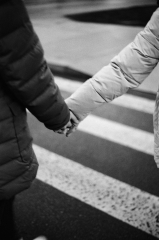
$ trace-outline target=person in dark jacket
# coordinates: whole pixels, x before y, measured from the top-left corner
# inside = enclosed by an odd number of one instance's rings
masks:
[[[71,121],[76,121],[74,116],[69,110],[61,95],[57,85],[55,84],[53,76],[44,58],[43,50],[39,39],[34,30],[23,2],[22,0],[1,0],[0,3],[0,239],[15,239],[7,236],[7,233],[12,234],[8,226],[12,219],[11,213],[14,196],[24,190],[30,187],[31,183],[35,179],[38,167],[38,163],[32,147],[32,137],[28,127],[26,115],[26,108],[40,121],[49,129],[55,131],[62,128],[63,130],[72,125]]]

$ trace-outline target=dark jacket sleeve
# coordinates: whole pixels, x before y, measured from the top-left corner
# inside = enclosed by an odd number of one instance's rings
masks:
[[[47,128],[54,130],[59,129],[68,123],[70,114],[68,108],[63,99],[57,86],[54,81],[54,78],[44,58],[44,53],[38,37],[34,31],[33,27],[30,20],[22,0],[10,0],[0,6],[0,72],[2,75],[0,81],[4,81],[4,83],[21,103],[40,121],[44,123]]]

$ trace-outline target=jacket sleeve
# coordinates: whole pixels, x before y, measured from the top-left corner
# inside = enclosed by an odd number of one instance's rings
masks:
[[[44,123],[47,128],[54,130],[59,129],[68,123],[70,115],[68,108],[64,100],[61,95],[57,85],[55,84],[53,75],[50,70],[44,58],[44,53],[38,37],[34,31],[25,7],[22,0],[14,0],[6,2],[2,7],[0,5],[0,66],[1,80],[4,84],[15,97],[40,121]]]
[[[96,108],[106,102],[109,102],[127,92],[131,88],[135,88],[139,86],[146,77],[150,74],[157,64],[159,60],[159,7],[153,14],[150,20],[147,24],[145,28],[138,34],[132,43],[127,46],[116,56],[112,60],[109,65],[105,66],[90,79],[83,84],[71,97],[66,100],[69,107],[75,114],[79,120],[83,120],[86,116]]]

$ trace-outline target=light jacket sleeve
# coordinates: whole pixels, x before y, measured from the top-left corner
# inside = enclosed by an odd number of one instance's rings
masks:
[[[70,115],[69,110],[54,80],[54,77],[47,64],[44,57],[44,52],[38,37],[34,31],[33,27],[23,2],[22,0],[12,0],[4,3],[2,8],[0,8],[0,72],[1,76],[0,78],[1,84],[3,84],[6,90],[7,94],[13,94],[17,101],[25,107],[40,121],[44,123],[47,128],[54,130],[62,128],[69,120]]]
[[[112,59],[109,65],[105,66],[91,78],[88,80],[74,93],[66,101],[69,107],[75,114],[79,120],[82,120],[90,113],[96,108],[100,106],[106,102],[107,103],[127,92],[131,88],[135,88],[139,86],[152,71],[158,63],[159,59],[159,7],[153,14],[150,20],[142,31],[137,34],[136,39],[127,46],[116,56]]]

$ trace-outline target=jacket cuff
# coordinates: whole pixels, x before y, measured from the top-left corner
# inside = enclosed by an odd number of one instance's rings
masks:
[[[44,123],[45,126],[49,129],[54,131],[58,130],[62,128],[69,122],[70,118],[70,112],[68,108],[68,107],[64,101],[63,107],[61,113],[60,112],[60,117],[57,119],[55,121],[51,123],[50,122],[48,123]],[[61,116],[65,116],[63,117],[61,117]]]

